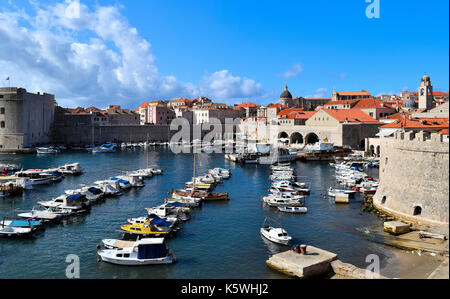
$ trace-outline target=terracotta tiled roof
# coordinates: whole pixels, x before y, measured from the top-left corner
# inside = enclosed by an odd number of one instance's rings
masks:
[[[300,111],[302,112],[297,112],[291,113],[288,117],[288,119],[301,119],[306,120],[310,118],[315,114],[318,112],[314,111]]]
[[[392,123],[387,124],[382,126],[381,128],[395,128],[416,129],[433,129],[437,131],[443,129],[449,129],[449,118],[413,118],[405,117]]]
[[[268,106],[268,108],[275,108],[286,109],[287,107],[279,103],[275,104],[273,104]]]
[[[251,102],[247,102],[249,103],[244,103],[237,105],[234,106],[239,109],[240,108],[254,108],[259,106]]]
[[[352,123],[379,123],[377,120],[371,117],[360,109],[342,109],[338,110],[334,109],[323,109],[322,111],[326,112],[329,115],[340,122],[341,123],[345,122]]]
[[[443,129],[439,131],[437,132],[444,135],[449,135],[449,129]]]
[[[365,95],[363,96],[371,95],[370,92],[363,90],[361,91],[356,91],[358,92],[352,91],[345,91],[339,92],[340,91],[335,92],[339,95],[344,96],[354,96]]]
[[[292,108],[290,109],[286,109],[279,112],[278,113],[277,115],[280,116],[287,116],[291,114],[292,113],[305,111],[304,110],[303,108]]]
[[[399,112],[400,113],[396,113],[385,117],[382,119],[401,119],[405,117],[407,117],[411,114],[407,113],[403,113]]]
[[[353,108],[364,109],[379,109],[388,108],[394,110],[394,108],[388,104],[379,100],[372,98],[369,98],[365,99],[361,99],[357,101]]]

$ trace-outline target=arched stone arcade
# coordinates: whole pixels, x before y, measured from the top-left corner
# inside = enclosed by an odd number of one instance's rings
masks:
[[[320,141],[319,137],[314,133],[310,133],[306,135],[305,139],[305,143],[308,144],[314,144]]]
[[[303,135],[297,132],[293,132],[295,133],[291,134],[290,141],[291,144],[303,144],[304,142],[304,140]]]

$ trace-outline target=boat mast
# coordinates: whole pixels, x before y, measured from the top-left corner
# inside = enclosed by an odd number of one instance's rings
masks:
[[[196,159],[195,150],[193,150],[194,159],[193,164],[193,179],[192,177],[193,185],[193,193],[195,190],[195,183],[196,167]]]

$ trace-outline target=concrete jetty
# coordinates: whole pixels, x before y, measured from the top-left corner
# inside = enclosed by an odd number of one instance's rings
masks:
[[[288,275],[303,278],[308,278],[321,276],[330,273],[332,269],[331,266],[331,262],[337,259],[337,254],[332,253],[312,246],[307,246],[306,250],[306,254],[301,254],[291,250],[274,255],[266,261],[267,265],[272,268]]]
[[[407,233],[410,231],[410,225],[399,221],[387,221],[389,222],[384,222],[384,230],[389,233],[396,235]]]

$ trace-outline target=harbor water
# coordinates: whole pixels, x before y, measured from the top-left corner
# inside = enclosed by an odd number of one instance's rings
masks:
[[[53,155],[0,155],[0,162],[20,164],[24,169],[53,167],[79,161],[85,170],[84,175],[73,177],[68,176],[61,182],[46,186],[36,186],[19,197],[0,198],[0,216],[8,216],[30,210],[41,200],[49,200],[64,193],[64,190],[79,188],[80,184],[88,184],[131,170],[153,166],[164,169],[164,174],[147,180],[145,188],[130,190],[120,197],[108,199],[103,203],[93,206],[90,214],[69,218],[60,224],[47,226],[46,230],[32,239],[0,239],[0,278],[66,278],[67,256],[74,254],[80,258],[80,278],[286,278],[286,276],[268,268],[265,263],[270,255],[289,249],[289,247],[279,246],[262,239],[259,230],[266,216],[277,219],[293,238],[292,244],[309,244],[338,254],[340,260],[365,268],[368,254],[379,255],[382,268],[388,264],[393,255],[393,249],[371,241],[366,233],[373,227],[381,227],[381,221],[372,214],[361,212],[361,197],[356,198],[346,205],[336,205],[332,199],[324,198],[327,188],[336,185],[333,169],[325,162],[293,163],[299,176],[307,176],[311,182],[311,193],[306,202],[308,213],[304,215],[292,214],[283,214],[275,209],[263,206],[260,197],[268,194],[270,167],[265,165],[239,165],[225,160],[223,154],[197,154],[197,174],[204,174],[209,168],[222,167],[231,169],[232,177],[216,188],[216,192],[230,192],[230,202],[205,202],[201,208],[193,210],[190,220],[182,224],[183,228],[168,242],[169,248],[173,250],[179,262],[169,265],[129,267],[96,262],[96,246],[105,238],[118,238],[120,225],[126,223],[127,218],[147,215],[144,208],[161,205],[172,188],[184,188],[184,182],[192,180],[193,154],[173,154],[167,147],[147,150],[129,150],[105,154],[92,154],[85,152],[70,152]],[[375,176],[377,171],[370,169],[368,174]]]

